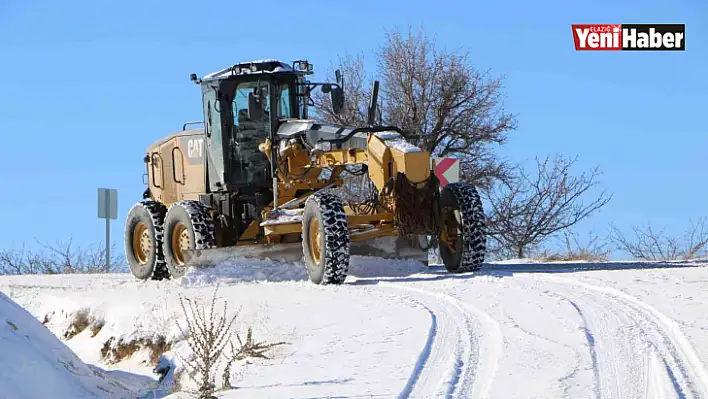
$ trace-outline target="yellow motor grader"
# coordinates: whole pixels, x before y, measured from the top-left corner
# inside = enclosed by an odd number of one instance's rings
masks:
[[[411,143],[410,136],[395,126],[375,126],[376,94],[371,97],[368,126],[351,127],[322,123],[309,117],[313,90],[318,88],[330,97],[334,113],[340,113],[345,101],[343,78],[337,70],[335,83],[312,83],[307,77],[313,73],[312,63],[298,60],[290,64],[275,59],[240,63],[199,78],[194,73],[189,78],[202,88],[203,121],[185,123],[182,130],[161,139],[149,146],[145,155],[147,187],[142,200],[132,207],[126,220],[125,239],[126,254],[132,274],[138,279],[180,277],[194,257],[213,248],[234,247],[250,254],[297,246],[299,259],[303,259],[310,279],[315,284],[342,284],[347,276],[351,253],[374,254],[381,249],[384,255],[404,256],[406,250],[427,254],[429,244],[438,246],[445,268],[451,272],[471,272],[479,269],[485,257],[485,219],[480,198],[474,186],[466,183],[454,183],[441,187],[433,171],[430,154]],[[383,239],[394,246],[378,245]]]

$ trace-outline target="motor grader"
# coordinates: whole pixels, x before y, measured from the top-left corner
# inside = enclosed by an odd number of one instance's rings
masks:
[[[411,143],[411,135],[394,126],[375,125],[376,93],[371,98],[368,125],[355,127],[323,123],[309,117],[313,91],[319,87],[331,103],[333,112],[339,115],[345,104],[343,76],[337,70],[335,83],[319,83],[308,80],[314,69],[308,61],[296,61],[290,64],[275,59],[239,63],[199,78],[193,73],[189,78],[202,88],[203,121],[185,123],[182,130],[161,139],[149,146],[144,157],[146,188],[142,200],[132,207],[127,217],[125,233],[126,256],[133,276],[140,279],[176,278],[182,275],[195,257],[210,249],[232,247],[251,254],[295,246],[314,284],[342,284],[347,276],[351,254],[380,254],[365,249],[383,249],[383,255],[405,256],[407,250],[427,254],[429,244],[438,246],[444,265],[449,272],[471,272],[479,269],[485,257],[484,215],[480,198],[474,186],[466,183],[454,183],[441,187],[434,173],[430,154]],[[384,241],[394,246],[378,245]]]

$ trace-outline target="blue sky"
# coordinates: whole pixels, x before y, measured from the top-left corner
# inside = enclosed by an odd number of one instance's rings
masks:
[[[519,128],[500,152],[513,160],[521,161],[558,152],[579,156],[578,171],[597,165],[603,170],[602,185],[616,195],[610,204],[580,227],[604,234],[610,221],[622,226],[649,221],[677,232],[691,219],[708,214],[708,157],[708,137],[702,117],[706,107],[708,47],[708,3],[697,1],[495,1],[359,1],[355,3],[316,1],[233,2],[79,1],[4,1],[0,7],[0,143],[4,150],[0,160],[0,209],[4,209],[0,247],[13,247],[36,239],[52,242],[73,236],[76,243],[84,245],[103,242],[104,223],[96,218],[96,187],[105,186],[119,189],[119,219],[112,224],[113,243],[122,250],[123,221],[132,204],[141,199],[144,149],[156,139],[179,129],[184,121],[201,119],[200,89],[187,79],[192,72],[202,75],[242,60],[265,58],[309,59],[322,74],[344,52],[370,54],[377,49],[387,28],[422,27],[446,48],[468,50],[477,67],[506,77],[507,110],[518,114]],[[686,23],[686,52],[575,52],[570,27],[571,23]]]

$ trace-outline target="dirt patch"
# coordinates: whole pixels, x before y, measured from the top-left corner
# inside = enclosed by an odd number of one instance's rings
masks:
[[[139,351],[146,349],[149,354],[149,361],[152,366],[158,366],[160,358],[163,354],[171,349],[172,342],[167,342],[164,336],[159,335],[155,337],[127,338],[122,337],[118,339],[114,337],[109,338],[104,344],[101,350],[101,357],[106,364],[114,364],[129,358]]]
[[[69,315],[70,320],[67,328],[63,334],[63,337],[68,340],[72,338],[82,332],[89,327],[90,323],[89,314],[89,309],[81,309]]]
[[[90,328],[91,335],[92,339],[94,337],[101,331],[105,324],[105,320],[96,319],[98,320],[95,320],[91,323],[89,328]]]
[[[69,314],[69,324],[63,334],[63,337],[68,340],[74,337],[89,328],[92,337],[95,337],[101,330],[105,324],[105,321],[101,318],[96,317],[90,314],[90,310],[88,308],[84,308]],[[43,321],[45,325],[51,320],[51,316],[46,315]]]

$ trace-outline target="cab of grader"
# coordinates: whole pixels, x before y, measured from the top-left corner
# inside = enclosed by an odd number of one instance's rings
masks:
[[[406,133],[394,126],[374,126],[376,94],[371,98],[369,126],[351,127],[323,123],[310,118],[311,96],[316,87],[329,94],[334,112],[339,113],[345,104],[343,80],[338,70],[336,83],[315,83],[307,78],[314,70],[308,61],[295,61],[291,65],[274,59],[241,63],[199,78],[193,73],[190,77],[202,90],[203,121],[186,123],[182,130],[161,139],[149,146],[145,155],[147,186],[142,200],[132,207],[126,220],[125,239],[126,257],[133,275],[139,279],[179,277],[194,258],[209,249],[231,247],[252,255],[297,246],[298,259],[303,259],[311,282],[318,284],[340,284],[345,281],[349,266],[350,254],[382,247],[371,243],[388,239],[405,245],[394,250],[394,256],[400,255],[406,247],[427,255],[427,241],[438,246],[445,268],[451,272],[471,272],[480,268],[485,256],[485,219],[480,198],[474,186],[466,183],[452,183],[442,188],[432,169],[430,154],[411,144]],[[201,128],[187,128],[197,123]]]

